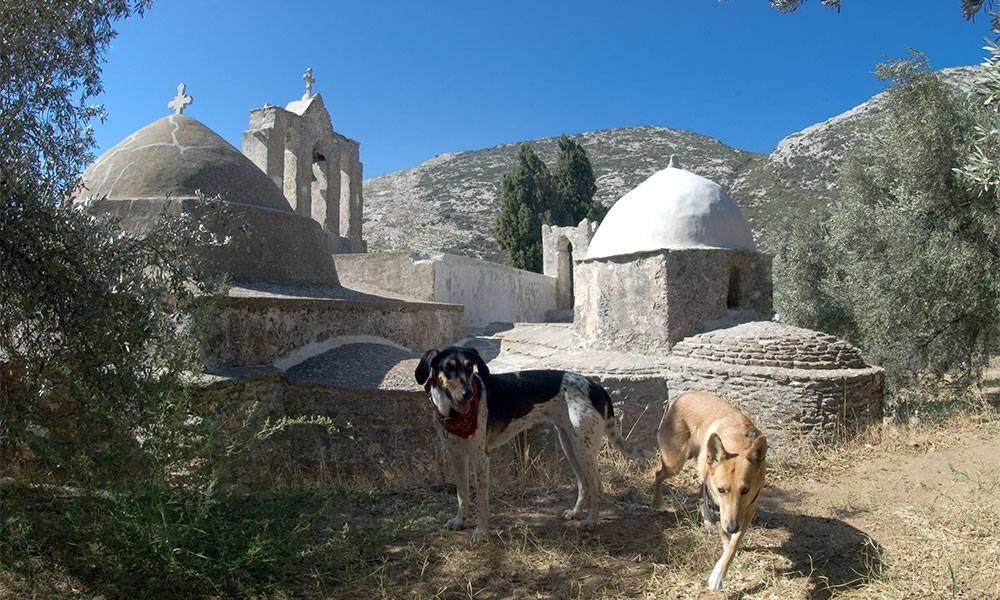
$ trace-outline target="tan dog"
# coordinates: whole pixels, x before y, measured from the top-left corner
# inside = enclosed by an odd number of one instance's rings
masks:
[[[708,587],[713,591],[719,591],[729,566],[755,514],[757,501],[764,484],[767,439],[742,412],[715,395],[707,392],[687,392],[676,398],[666,409],[658,430],[661,466],[655,476],[653,506],[657,511],[662,503],[662,485],[666,479],[678,473],[689,458],[698,456],[698,471],[702,480],[702,513],[706,526],[717,525],[723,544],[723,551],[708,580]]]

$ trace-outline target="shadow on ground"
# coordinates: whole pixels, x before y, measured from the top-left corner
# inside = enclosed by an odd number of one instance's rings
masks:
[[[759,513],[756,520],[758,527],[786,529],[791,535],[777,550],[793,563],[789,573],[807,577],[810,581],[810,592],[808,597],[812,600],[824,600],[831,597],[834,592],[863,587],[880,576],[882,571],[881,548],[878,543],[865,533],[838,519],[798,514],[774,512]]]
[[[573,495],[564,489],[556,493],[529,495],[502,492],[494,496],[491,543],[473,546],[465,533],[423,531],[414,533],[413,539],[438,557],[422,567],[422,575],[439,582],[461,580],[480,597],[491,598],[528,593],[546,597],[581,597],[613,595],[624,597],[646,594],[649,578],[662,570],[691,570],[692,553],[702,553],[694,560],[704,562],[704,553],[710,548],[712,563],[721,549],[712,538],[706,539],[697,511],[698,494],[675,490],[671,509],[654,514],[630,492],[609,498],[601,526],[595,531],[582,531],[566,525],[556,515],[569,506]],[[777,578],[806,579],[803,597],[813,600],[826,600],[835,593],[863,587],[881,574],[881,547],[865,533],[842,520],[761,508],[755,521],[756,531],[745,551],[757,554],[774,553],[788,560],[777,561]],[[729,587],[727,597],[744,597],[765,591],[770,585],[763,576],[758,583],[743,581],[742,587]],[[695,580],[688,576],[690,589],[678,591],[679,597],[710,596],[699,573]],[[453,509],[450,492],[439,488],[435,503],[448,513]],[[456,573],[449,571],[452,557],[457,555],[465,566]],[[543,558],[550,564],[525,563],[524,553]],[[781,507],[780,491],[768,504]]]

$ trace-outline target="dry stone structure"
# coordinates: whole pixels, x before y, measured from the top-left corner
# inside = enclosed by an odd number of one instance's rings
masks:
[[[710,390],[741,406],[769,431],[783,435],[800,435],[813,442],[831,439],[838,434],[881,419],[884,373],[881,368],[868,366],[857,348],[831,335],[775,322],[757,321],[688,337],[674,346],[667,360],[667,385],[671,399],[686,391]]]
[[[137,233],[147,232],[163,214],[187,214],[197,217],[200,203],[197,192],[209,197],[220,196],[228,210],[238,214],[253,233],[247,238],[225,224],[208,224],[219,236],[232,238],[230,244],[201,248],[206,270],[227,274],[241,281],[282,281],[303,284],[334,285],[339,282],[322,227],[311,219],[294,212],[281,192],[255,165],[218,135],[199,121],[178,112],[155,121],[128,136],[97,159],[82,175],[83,184],[76,193],[75,202],[95,202],[92,209],[116,217],[123,229]]]
[[[585,220],[575,227],[543,227],[543,275],[447,254],[367,254],[362,229],[362,171],[358,143],[334,131],[330,116],[307,70],[305,95],[283,108],[268,105],[252,111],[241,154],[202,123],[182,113],[193,100],[182,83],[169,106],[173,113],[135,132],[99,158],[83,175],[84,188],[75,200],[118,217],[123,228],[141,235],[164,212],[202,220],[198,194],[217,195],[250,226],[247,237],[228,230],[233,224],[203,221],[206,227],[234,242],[202,249],[205,269],[229,275],[234,282],[205,341],[203,392],[235,408],[256,403],[275,415],[321,414],[352,425],[350,436],[332,436],[324,431],[299,432],[277,440],[287,451],[282,460],[340,469],[336,475],[385,473],[388,486],[412,474],[425,480],[440,474],[429,421],[432,410],[423,389],[411,380],[414,364],[424,349],[458,342],[476,345],[495,371],[551,367],[578,371],[604,384],[622,410],[616,412],[640,444],[652,447],[663,402],[690,388],[713,391],[744,408],[772,438],[776,451],[787,450],[789,434],[817,442],[881,416],[883,370],[865,365],[859,350],[828,335],[772,322],[771,258],[757,249],[748,222],[725,190],[713,182],[672,165],[650,177],[616,203],[600,226]],[[542,436],[547,448],[555,449],[556,439]],[[498,326],[496,321],[532,321]]]
[[[577,370],[600,379],[623,404],[622,415],[639,415],[632,426],[640,443],[654,444],[660,402],[689,390],[709,390],[744,408],[771,435],[779,453],[791,449],[787,436],[800,436],[814,442],[832,439],[836,434],[882,418],[883,370],[866,365],[858,349],[829,335],[772,322],[771,257],[757,250],[749,224],[728,193],[716,183],[679,168],[672,163],[622,197],[595,231],[585,223],[576,228],[543,228],[546,270],[560,281],[572,280],[573,326],[520,326],[500,334],[508,361],[539,359],[545,367]]]
[[[360,160],[359,143],[334,131],[331,119],[320,94],[312,94],[312,69],[306,72],[307,90],[301,99],[291,102],[284,108],[268,105],[251,111],[249,129],[243,134],[243,153],[276,184],[286,197],[296,213],[314,219],[326,232],[329,251],[335,253],[354,253],[367,251],[362,232],[363,204],[362,186],[363,170]]]
[[[86,204],[89,210],[114,216],[122,229],[142,236],[163,214],[185,215],[227,242],[199,247],[203,271],[228,275],[233,284],[227,296],[221,300],[213,329],[205,336],[203,354],[205,368],[217,378],[213,386],[254,387],[245,381],[247,374],[270,370],[280,373],[347,340],[363,338],[376,344],[397,345],[415,352],[463,337],[461,305],[423,302],[360,292],[341,286],[330,246],[345,250],[364,250],[358,213],[354,230],[348,229],[350,237],[333,239],[313,212],[302,209],[308,200],[299,195],[295,209],[272,178],[203,123],[182,113],[192,100],[182,83],[169,106],[174,112],[136,131],[101,156],[85,171],[74,202]],[[336,140],[319,96],[310,92],[284,113],[263,111],[287,120],[288,130],[324,150],[336,143],[345,151],[350,203],[360,211],[360,164],[357,160],[357,142]],[[199,195],[220,197],[226,213],[223,219],[205,211]],[[293,151],[291,166],[300,166]]]
[[[573,287],[573,270],[575,262],[586,256],[591,241],[597,229],[597,223],[584,219],[576,227],[542,225],[543,263],[543,274],[556,279],[557,301],[557,310],[565,312],[565,320],[572,321],[574,304]]]

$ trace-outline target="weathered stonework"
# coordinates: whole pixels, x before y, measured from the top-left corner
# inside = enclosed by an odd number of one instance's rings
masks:
[[[450,464],[433,429],[433,406],[423,389],[348,389],[298,380],[273,370],[236,377],[213,377],[203,382],[200,393],[204,400],[225,407],[226,418],[237,426],[253,407],[258,418],[317,416],[329,418],[338,430],[331,432],[322,427],[296,425],[267,441],[239,463],[231,466],[233,473],[248,482],[270,482],[277,477],[310,478],[323,481],[365,482],[385,490],[405,489],[417,485],[453,484]],[[572,479],[572,473],[562,457],[552,428],[535,428],[530,435],[531,456],[536,460],[540,456],[546,468],[563,472],[567,485]],[[518,461],[514,444],[508,444],[491,452],[491,480],[498,489],[511,484],[517,477]]]
[[[771,319],[772,309],[771,256],[748,250],[690,248],[675,250],[660,250],[620,256],[582,259],[574,265],[575,326],[594,348],[642,352],[667,351],[684,337],[718,326],[714,322],[731,317],[738,319]]]
[[[291,103],[286,108],[267,106],[251,111],[249,128],[243,135],[243,153],[267,175],[284,194],[296,213],[313,219],[320,224],[327,235],[329,250],[334,253],[367,251],[362,234],[363,203],[362,188],[363,169],[359,157],[359,143],[334,131],[331,120],[320,95],[307,93],[302,99]]]
[[[292,353],[312,344],[319,344],[336,337],[364,335],[383,338],[415,351],[447,345],[463,338],[462,307],[457,305],[410,302],[382,299],[372,301],[317,298],[252,296],[248,297],[230,297],[223,300],[215,325],[205,344],[205,360],[210,369],[221,369],[252,365],[270,365]]]
[[[254,164],[214,132],[194,118],[179,113],[155,121],[130,135],[101,156],[82,175],[83,184],[74,197],[76,203],[93,203],[88,210],[113,216],[123,230],[142,235],[151,230],[163,215],[185,215],[198,220],[221,239],[232,238],[226,245],[200,247],[201,267],[210,272],[225,273],[239,281],[275,281],[336,285],[338,281],[333,261],[327,251],[326,235],[314,221],[293,211],[284,197]],[[198,192],[208,197],[219,197],[233,218],[225,222],[202,218]]]
[[[557,310],[572,311],[574,306],[573,287],[573,264],[587,255],[590,242],[596,232],[598,224],[585,218],[576,226],[558,226],[542,225],[543,265],[543,274],[556,279],[557,301]]]
[[[361,254],[341,254],[334,257],[342,283],[347,287],[375,294],[396,296],[409,299],[464,305],[464,325],[471,330],[480,329],[494,322],[543,322],[546,314],[556,308],[556,278],[499,264],[446,253],[365,253]]]
[[[677,344],[668,358],[667,382],[671,399],[686,391],[705,390],[715,393],[745,410],[765,432],[774,437],[772,445],[794,445],[786,437],[802,437],[811,442],[832,441],[839,435],[882,419],[884,369],[866,365],[858,349],[830,335],[773,322],[753,322],[690,337]]]

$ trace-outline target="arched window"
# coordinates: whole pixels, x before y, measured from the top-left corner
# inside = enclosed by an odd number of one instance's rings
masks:
[[[573,288],[573,262],[572,258],[573,252],[572,244],[566,236],[562,236],[558,239],[556,252],[557,262],[557,305],[560,310],[572,309],[574,305]]]
[[[328,199],[328,164],[324,151],[317,145],[312,151],[311,172],[311,217],[321,224],[325,230],[330,231]]]

